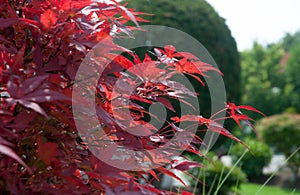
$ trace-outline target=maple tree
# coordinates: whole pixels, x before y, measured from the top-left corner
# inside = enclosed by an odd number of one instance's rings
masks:
[[[105,2],[97,2],[86,0],[73,1],[69,0],[34,0],[30,1],[0,0],[0,96],[0,192],[18,194],[30,193],[62,194],[174,194],[156,189],[147,178],[147,174],[157,179],[157,172],[151,170],[127,171],[105,163],[95,155],[95,151],[107,147],[102,141],[109,141],[125,148],[129,148],[133,151],[143,150],[144,156],[131,156],[120,161],[148,162],[158,172],[172,176],[181,181],[171,170],[160,165],[167,162],[174,169],[185,171],[191,168],[203,166],[195,162],[185,161],[180,162],[171,158],[176,150],[181,149],[200,155],[197,146],[201,145],[201,138],[188,130],[192,128],[201,131],[212,130],[237,141],[242,142],[219,124],[218,120],[232,118],[239,124],[239,120],[252,120],[241,112],[241,108],[258,112],[250,106],[239,106],[229,103],[221,112],[229,112],[225,118],[216,118],[217,114],[205,119],[198,114],[181,116],[177,113],[165,119],[162,128],[158,129],[146,120],[152,114],[142,105],[150,105],[158,101],[171,111],[176,112],[171,102],[172,99],[193,107],[185,98],[189,96],[194,97],[198,95],[179,82],[171,81],[174,73],[191,76],[204,86],[201,78],[208,71],[219,71],[190,53],[176,51],[175,47],[156,48],[153,52],[156,57],[155,61],[147,55],[142,59],[130,51],[113,43],[113,37],[123,32],[129,35],[131,30],[138,29],[138,22],[145,20],[140,17],[143,13],[136,12],[115,1]],[[87,130],[86,134],[78,135],[72,111],[72,91],[79,83],[75,82],[76,73],[88,52],[90,56],[89,66],[93,71],[102,70],[101,77],[94,86],[82,89],[77,102],[83,113],[86,103],[85,97],[94,87],[96,112],[104,132]],[[186,143],[184,138],[169,142],[176,133],[192,138],[190,143]],[[131,59],[124,57],[127,55],[118,55],[113,51],[119,51],[131,55]],[[125,86],[119,85],[117,81],[126,78]],[[127,91],[137,83],[142,83],[132,91]],[[161,150],[153,150],[165,144],[170,144]],[[133,22],[136,26],[125,26],[129,21]],[[177,124],[195,122],[182,127]],[[122,124],[127,127],[127,132],[123,130]],[[127,69],[126,75],[119,73]],[[84,83],[89,78],[83,78]],[[119,112],[113,112],[117,107]],[[81,121],[86,124],[91,121]],[[147,182],[138,182],[142,179]],[[127,121],[131,116],[133,120]],[[126,104],[124,100],[130,100]],[[95,147],[89,143],[94,143]]]

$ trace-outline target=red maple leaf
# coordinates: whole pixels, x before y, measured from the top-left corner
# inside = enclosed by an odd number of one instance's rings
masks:
[[[14,159],[24,166],[26,169],[27,167],[27,169],[31,174],[31,170],[29,168],[24,162],[12,149],[8,147],[7,144],[10,144],[10,143],[5,141],[5,142],[3,141],[5,140],[0,137],[3,140],[1,141],[0,139],[0,154],[3,154],[8,156]],[[7,145],[2,144],[2,143],[4,143]]]
[[[244,121],[250,126],[255,130],[253,126],[249,121],[249,120],[253,120],[253,119],[242,113],[241,110],[242,109],[256,112],[264,116],[266,115],[262,113],[262,112],[250,106],[246,105],[242,105],[238,106],[233,103],[231,103],[229,102],[226,107],[230,116],[239,126],[241,129],[241,126],[240,121]]]
[[[57,19],[57,14],[56,14],[50,9],[46,11],[41,15],[40,20],[42,24],[43,24],[46,29],[48,29],[52,27],[57,21],[58,17]]]
[[[18,103],[37,112],[46,117],[48,116],[45,112],[37,103],[54,101],[57,100],[69,100],[69,98],[61,93],[51,90],[45,83],[49,76],[48,75],[44,75],[42,76],[38,76],[26,79],[21,85],[19,82],[9,81],[7,85],[7,92],[9,93],[10,97],[6,99],[6,103],[7,102],[11,105]]]
[[[38,148],[37,150],[39,158],[47,165],[50,165],[53,160],[58,156],[58,151],[57,153],[58,147],[57,143],[51,142],[44,142],[42,135],[37,137],[37,142]]]

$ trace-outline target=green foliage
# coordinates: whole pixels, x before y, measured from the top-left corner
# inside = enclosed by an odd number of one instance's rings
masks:
[[[250,50],[245,51],[241,53],[242,69],[242,83],[243,95],[242,99],[243,103],[251,105],[268,115],[272,115],[283,112],[288,108],[300,112],[300,80],[298,74],[300,67],[300,62],[299,58],[300,54],[300,32],[293,35],[287,35],[280,42],[269,45],[265,47],[258,43],[254,43],[253,48]],[[252,116],[257,118],[260,116]]]
[[[298,45],[300,41],[300,31],[298,32],[297,32],[293,34],[288,33],[284,36],[283,41],[283,48],[286,50],[284,51],[289,51],[290,49],[291,48],[292,48]]]
[[[239,54],[237,50],[236,43],[224,21],[208,3],[203,0],[197,0],[193,1],[187,0],[129,0],[129,7],[137,8],[135,10],[153,14],[152,16],[144,17],[152,22],[145,24],[162,25],[175,28],[183,31],[196,38],[199,42],[203,44],[213,57],[221,70],[224,74],[224,80],[229,101],[239,102],[241,93],[240,92],[240,71]],[[201,86],[196,86],[196,90],[201,92],[200,101],[201,113],[206,116],[210,114],[210,97],[208,89],[203,90]]]
[[[300,195],[300,191],[297,189],[282,188],[282,187],[267,185],[268,186],[264,186],[264,188],[257,194],[266,195]],[[238,194],[245,195],[251,195],[256,194],[259,189],[261,188],[261,184],[247,183],[243,184],[242,184],[239,191],[238,190]]]
[[[262,170],[264,166],[268,165],[270,162],[272,156],[272,152],[268,145],[262,142],[260,142],[252,138],[249,137],[245,139],[245,144],[249,147],[251,152],[246,153],[243,157],[240,162],[241,168],[246,175],[247,175],[249,179],[262,175]],[[231,153],[233,157],[233,161],[236,162],[243,154],[244,148],[245,148],[242,144],[237,144],[232,147],[231,152]]]
[[[257,129],[261,135],[262,139],[268,144],[275,147],[277,151],[284,153],[287,158],[300,146],[300,115],[291,113],[283,113],[285,114],[276,115],[269,117],[263,119],[258,122],[256,126]],[[288,163],[293,169],[297,170],[300,165],[300,151],[296,155],[290,159]]]
[[[288,54],[289,54],[289,57],[287,61],[286,70],[286,79],[290,86],[290,90],[294,93],[290,94],[293,95],[289,98],[291,106],[294,107],[296,107],[300,112],[300,78],[299,74],[300,66],[300,42],[299,40],[298,44],[291,48]]]
[[[242,81],[244,93],[242,98],[244,103],[255,106],[255,107],[263,112],[267,115],[273,114],[282,111],[282,107],[285,107],[285,97],[280,95],[284,87],[282,81],[282,71],[280,71],[281,66],[280,61],[284,54],[284,51],[279,44],[275,44],[267,48],[264,47],[258,43],[254,43],[252,50],[242,52]]]
[[[204,169],[200,168],[192,170],[191,174],[199,179],[199,181],[196,180],[192,178],[190,178],[190,182],[192,186],[191,188],[197,186],[198,190],[197,194],[201,194],[203,192],[203,188],[205,188],[205,194],[214,194],[217,189],[226,175],[231,171],[230,175],[229,176],[222,185],[218,191],[220,195],[226,194],[230,191],[235,187],[238,187],[243,183],[247,181],[246,174],[238,167],[225,166],[220,160],[216,159],[213,153],[212,152],[207,155],[207,156],[211,157],[211,160],[206,160],[202,163],[207,167]]]

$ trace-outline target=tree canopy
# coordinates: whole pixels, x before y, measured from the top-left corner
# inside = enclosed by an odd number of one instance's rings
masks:
[[[268,115],[276,114],[288,110],[300,111],[300,80],[298,74],[300,67],[299,54],[300,56],[300,32],[293,35],[287,34],[281,41],[265,46],[255,42],[252,48],[243,52],[241,56],[242,74],[243,103],[252,105],[254,106]]]

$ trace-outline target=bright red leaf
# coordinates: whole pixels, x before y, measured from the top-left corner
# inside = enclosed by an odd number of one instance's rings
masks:
[[[48,29],[52,27],[57,21],[58,18],[56,17],[58,17],[57,14],[56,14],[50,9],[46,11],[41,15],[40,20],[42,24],[43,24],[46,29]]]

